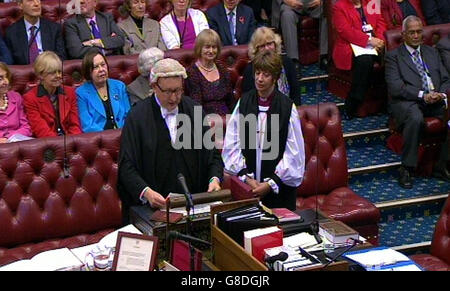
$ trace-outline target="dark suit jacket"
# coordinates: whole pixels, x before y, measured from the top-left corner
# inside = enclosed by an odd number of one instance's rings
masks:
[[[19,65],[24,65],[29,64],[29,43],[24,20],[23,18],[9,27],[6,31],[5,41],[12,53],[14,64]],[[44,51],[54,51],[62,60],[66,60],[66,55],[61,26],[44,18],[40,18],[40,28],[42,47]]]
[[[448,72],[450,75],[450,34],[445,37],[442,38],[436,46],[440,54],[442,61]]]
[[[57,136],[57,123],[55,111],[53,105],[47,96],[38,96],[39,85],[23,95],[24,105],[25,111],[31,127],[34,136],[38,138],[45,137]],[[66,86],[63,87],[64,94],[58,94],[59,115],[61,126],[66,134],[78,134],[82,132],[81,129],[78,111],[77,99],[74,88]]]
[[[422,89],[422,84],[421,77],[405,45],[404,44],[396,49],[387,53],[385,59],[385,76],[388,88],[388,92],[392,98],[392,102],[405,101],[409,101],[422,102],[422,99],[418,98],[419,93]],[[450,81],[448,73],[441,61],[437,50],[426,45],[421,45],[421,51],[423,60],[426,64],[429,70],[434,87],[436,92],[446,93],[450,88]]]
[[[84,57],[91,47],[83,46],[82,42],[93,39],[90,27],[82,15],[77,15],[72,17],[65,22],[65,39],[67,48],[68,56],[73,59],[79,59]],[[125,38],[121,30],[114,21],[113,16],[108,13],[97,12],[96,11],[96,17],[97,25],[99,29],[105,49],[114,51],[111,54],[121,54],[121,50],[125,43]]]
[[[13,64],[13,60],[10,52],[8,48],[1,35],[0,33],[0,62],[3,62],[9,65]]]
[[[214,30],[218,33],[222,41],[223,46],[228,46],[233,45],[231,37],[231,33],[229,28],[228,17],[225,10],[224,4],[222,2],[212,7],[207,10],[207,15],[209,27]],[[239,45],[243,44],[247,44],[250,40],[252,35],[256,28],[256,23],[255,18],[253,12],[251,8],[242,4],[237,5],[236,18],[236,40]]]
[[[430,25],[449,23],[450,21],[450,0],[422,0],[421,3],[423,12],[426,18],[427,24]]]

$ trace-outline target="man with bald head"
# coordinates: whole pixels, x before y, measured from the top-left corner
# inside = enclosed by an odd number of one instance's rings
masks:
[[[404,43],[400,47],[387,53],[385,59],[385,76],[391,101],[389,105],[391,113],[402,132],[404,143],[402,158],[402,165],[399,171],[399,185],[404,188],[413,188],[412,173],[417,166],[419,142],[424,123],[424,117],[435,117],[444,118],[445,114],[447,97],[446,92],[450,91],[450,81],[448,73],[443,64],[437,50],[429,46],[423,44],[423,25],[421,19],[415,16],[409,16],[403,21],[402,32]],[[450,175],[446,167],[448,159],[448,141],[446,140],[442,146],[438,162],[434,165],[433,176],[446,181],[450,180]]]
[[[192,193],[221,190],[220,184],[223,174],[223,163],[220,155],[216,149],[207,149],[203,143],[199,147],[194,144],[195,137],[199,134],[203,137],[208,128],[202,124],[195,124],[194,112],[199,112],[203,124],[204,117],[200,105],[187,96],[183,96],[183,82],[187,76],[185,68],[178,61],[171,59],[164,59],[156,62],[151,70],[149,81],[154,93],[148,98],[136,104],[129,113],[122,132],[119,160],[119,174],[118,189],[122,201],[123,217],[124,224],[128,223],[130,206],[148,204],[153,208],[165,208],[165,198],[170,193],[184,193],[177,180],[178,173],[184,174],[187,186]],[[178,147],[181,132],[187,133],[190,137],[182,135],[183,143],[185,139],[190,140],[187,146]],[[183,122],[183,129],[178,126],[181,116],[188,117],[191,122]]]

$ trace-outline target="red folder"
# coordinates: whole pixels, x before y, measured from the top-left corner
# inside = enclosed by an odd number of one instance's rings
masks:
[[[171,264],[177,268],[182,271],[191,271],[190,264],[190,259],[191,257],[189,248],[189,244],[183,241],[177,240],[172,241],[171,256],[171,261],[170,259]],[[202,271],[202,252],[195,248],[194,261],[194,265],[195,271]]]
[[[248,185],[240,180],[237,176],[232,176],[230,181],[230,185],[231,195],[234,201],[235,200],[242,200],[254,198],[254,193],[252,192],[252,188]]]
[[[264,250],[268,248],[278,247],[283,245],[283,231],[279,228],[273,232],[254,237],[249,240],[244,239],[246,246],[245,246],[246,251],[251,250],[252,256],[264,263],[264,257],[265,253]],[[251,243],[250,250],[247,245],[250,241],[250,245]]]

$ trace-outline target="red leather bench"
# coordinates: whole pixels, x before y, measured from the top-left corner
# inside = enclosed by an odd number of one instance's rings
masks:
[[[297,209],[317,208],[316,206],[330,217],[343,222],[352,227],[369,240],[374,245],[378,244],[378,222],[380,218],[380,212],[373,203],[358,195],[348,187],[348,175],[346,150],[342,132],[340,112],[334,103],[321,103],[320,105],[304,106],[298,107],[305,144],[305,175],[302,183],[297,192]]]
[[[102,132],[67,136],[66,144],[69,173],[67,178],[63,175],[64,153],[64,137],[37,139],[23,142],[0,145],[0,266],[17,260],[30,258],[40,252],[61,247],[73,248],[98,242],[101,238],[121,225],[121,203],[116,189],[117,177],[117,162],[120,140],[120,130],[112,130]]]
[[[447,198],[446,202],[439,218],[436,224],[434,233],[431,245],[431,250],[430,254],[426,254],[414,255],[410,258],[417,263],[423,268],[428,271],[450,271],[450,202],[450,198]]]

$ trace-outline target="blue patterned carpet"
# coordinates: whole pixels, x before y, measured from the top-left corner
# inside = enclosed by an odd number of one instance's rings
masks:
[[[401,200],[422,197],[428,197],[434,195],[442,194],[450,192],[450,183],[430,177],[414,177],[413,188],[411,189],[405,189],[400,186],[397,181],[398,173],[398,169],[390,169],[390,170],[371,173],[354,175],[350,178],[349,187],[358,194],[363,197],[374,203]]]
[[[343,119],[342,122],[343,132],[346,133],[358,132],[362,131],[366,131],[378,129],[387,128],[388,119],[388,115],[384,114],[383,115],[379,114],[381,115],[370,116],[363,118],[355,118],[348,120]]]
[[[432,215],[430,216],[425,216],[402,220],[395,221],[388,223],[380,223],[380,245],[391,247],[423,242],[432,240],[435,225],[440,215]]]
[[[327,72],[320,69],[318,63],[317,63],[315,64],[314,64],[306,66],[301,66],[301,77],[311,77],[325,75],[327,74]]]
[[[423,242],[431,241],[435,225],[443,205],[443,201],[431,202],[410,205],[398,206],[390,208],[381,209],[380,234],[380,245],[391,247]],[[354,174],[349,179],[349,187],[361,196],[374,203],[397,201],[413,198],[426,197],[441,194],[450,193],[450,183],[428,177],[414,177],[414,189],[404,189],[400,187],[397,180],[399,170],[394,168],[365,174]],[[402,158],[386,148],[386,139],[390,133],[383,133],[376,136],[350,138],[346,141],[346,145],[349,169],[395,162],[399,162]],[[341,103],[345,101],[326,91],[327,79],[303,81],[301,84],[302,104],[307,105],[319,104],[327,102]],[[342,120],[343,133],[352,133],[387,128],[388,117],[387,113],[363,118],[355,118],[351,120]],[[302,67],[302,77],[310,77],[328,74],[320,69],[316,65]]]
[[[348,169],[351,169],[363,167],[378,165],[395,162],[401,162],[401,157],[390,150],[386,146],[386,135],[379,135],[381,136],[369,137],[364,137],[346,140],[346,146],[348,162]]]

